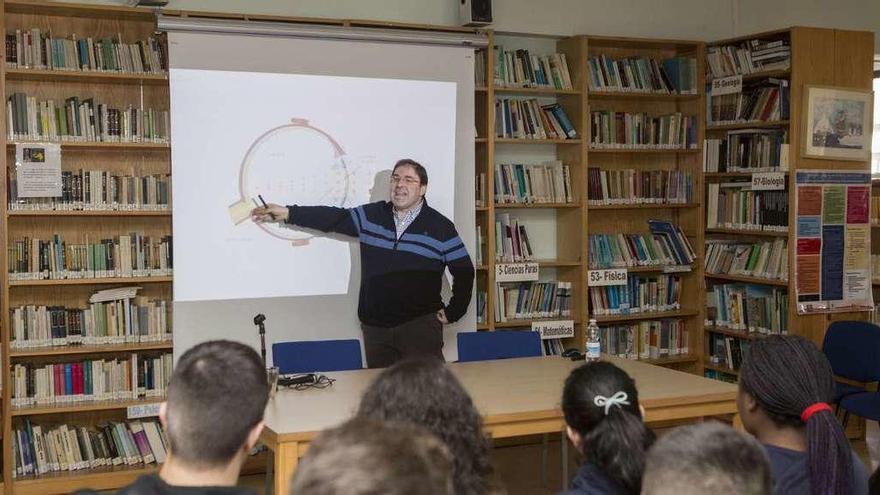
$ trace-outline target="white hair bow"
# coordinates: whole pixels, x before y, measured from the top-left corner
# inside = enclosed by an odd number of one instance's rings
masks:
[[[619,391],[609,398],[599,395],[595,396],[594,403],[597,407],[605,407],[605,415],[607,416],[610,408],[613,404],[619,407],[622,405],[629,405],[627,392]]]

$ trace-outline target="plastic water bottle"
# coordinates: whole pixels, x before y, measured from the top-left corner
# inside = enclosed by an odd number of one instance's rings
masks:
[[[599,361],[601,350],[600,331],[595,319],[590,319],[589,324],[587,329],[585,358],[587,362]]]

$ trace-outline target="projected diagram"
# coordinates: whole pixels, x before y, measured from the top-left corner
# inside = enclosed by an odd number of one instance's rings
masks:
[[[270,129],[255,139],[245,154],[241,164],[239,176],[239,197],[237,202],[230,207],[230,215],[234,223],[239,224],[249,219],[245,212],[260,204],[257,198],[261,195],[267,202],[282,204],[320,205],[347,207],[355,194],[353,177],[355,172],[347,161],[347,155],[342,146],[327,132],[310,124],[308,120],[295,118],[287,124]],[[314,235],[275,223],[256,224],[264,232],[276,238],[291,242],[294,246],[307,245]]]

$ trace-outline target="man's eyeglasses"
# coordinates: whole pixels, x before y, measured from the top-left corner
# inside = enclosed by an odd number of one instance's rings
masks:
[[[395,175],[392,175],[390,179],[390,184],[397,184],[401,182],[409,186],[416,185],[420,184],[420,179],[413,177],[409,176],[403,177]]]

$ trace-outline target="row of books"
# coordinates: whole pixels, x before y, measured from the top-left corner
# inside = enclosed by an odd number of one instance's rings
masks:
[[[588,58],[589,82],[591,91],[648,93],[667,94],[697,94],[696,58],[691,57],[674,57],[660,60],[650,57],[634,57],[615,59],[604,54]]]
[[[18,185],[14,174],[9,174],[8,187],[9,210],[47,211],[165,211],[169,209],[171,187],[169,174],[160,174],[141,176],[127,175],[107,170],[89,170],[81,169],[77,171],[61,171],[62,193],[60,197],[22,198],[18,196]]]
[[[689,334],[685,321],[680,319],[663,319],[661,320],[648,320],[629,324],[605,326],[600,328],[602,346],[605,353],[627,359],[660,359],[671,356],[684,355],[689,354]]]
[[[522,319],[534,319],[560,317],[571,317],[572,283],[562,281],[549,281],[547,282],[529,282],[503,283],[497,284],[495,306],[495,322],[501,322]]]
[[[483,234],[483,230],[481,225],[476,225],[476,234],[475,236],[477,249],[475,255],[475,259],[474,261],[477,266],[484,265],[484,251],[486,248],[486,238]]]
[[[734,182],[732,183],[713,183],[707,184],[707,229],[722,228],[744,230],[756,230],[786,232],[788,228],[788,194],[786,190],[776,191],[751,191],[751,183]]]
[[[25,238],[12,240],[8,249],[8,271],[10,280],[77,279],[127,277],[170,276],[172,271],[172,236],[145,236],[139,232],[93,241],[87,240],[77,243],[66,242],[62,234],[56,234],[50,239]]]
[[[712,274],[726,274],[785,281],[788,281],[788,252],[786,239],[777,239],[773,241],[757,242],[745,242],[730,240],[715,240],[706,240],[705,272]]]
[[[133,353],[128,358],[106,359],[89,359],[78,362],[43,364],[13,364],[12,369],[12,407],[31,407],[37,405],[63,404],[115,400],[130,400],[142,397],[164,397],[172,369],[172,353],[148,355]]]
[[[28,141],[77,142],[168,143],[170,124],[168,111],[148,108],[137,108],[132,105],[120,108],[114,108],[105,103],[97,102],[95,98],[80,99],[76,96],[67,98],[63,101],[41,100],[23,93],[13,93],[7,100],[7,136],[9,140]]]
[[[19,427],[12,430],[13,436],[12,448],[15,461],[14,477],[33,476],[37,477],[51,473],[76,471],[115,466],[134,466],[165,462],[169,443],[159,421],[152,420],[102,423],[94,426],[81,426],[62,424],[53,426],[34,424],[26,418]]]
[[[710,332],[708,338],[708,347],[710,354],[708,357],[709,362],[717,366],[727,368],[735,371],[739,370],[743,359],[749,348],[750,340]]]
[[[518,262],[529,261],[533,259],[534,254],[525,225],[520,223],[518,219],[507,213],[496,213],[495,232],[495,260],[501,262]]]
[[[588,235],[589,247],[589,268],[594,269],[601,269],[644,266],[670,266],[691,265],[697,257],[686,236],[679,226],[663,220],[650,220],[648,224],[651,234],[649,235],[635,233],[627,234],[622,233],[612,234],[592,234]]]
[[[652,116],[646,113],[633,113],[609,111],[592,111],[591,116],[591,147],[595,149],[693,149],[697,147],[697,134],[698,124],[695,116],[687,116],[680,113],[657,116]]]
[[[573,202],[574,195],[572,190],[570,168],[559,160],[555,160],[537,164],[495,164],[495,204],[526,203],[569,203]]]
[[[542,88],[568,90],[573,89],[572,82],[565,54],[558,53],[547,55],[537,55],[530,53],[527,49],[504,50],[503,46],[498,45],[494,47],[495,52],[494,79],[496,87],[525,88]]]
[[[780,334],[786,332],[788,328],[788,295],[786,289],[752,284],[716,284],[707,288],[706,300],[708,324],[732,329],[763,334]]]
[[[746,129],[729,131],[724,138],[706,139],[704,143],[704,172],[762,172],[787,171],[789,167],[789,155],[788,134],[786,130],[776,129]]]
[[[600,316],[671,311],[680,309],[682,282],[680,277],[676,275],[643,276],[630,274],[625,285],[594,287],[589,288],[591,316]]]
[[[694,186],[694,180],[692,172],[677,170],[649,170],[627,169],[602,170],[597,167],[588,167],[588,204],[596,206],[601,205],[660,204],[685,204],[693,202]]]
[[[765,40],[753,39],[739,44],[712,46],[707,48],[707,68],[709,77],[725,77],[739,74],[743,75],[768,71],[789,70],[791,63],[791,54],[790,45],[787,39]]]
[[[562,339],[558,338],[553,338],[549,339],[541,339],[543,355],[546,356],[560,356],[565,352],[565,347]]]
[[[743,85],[742,92],[723,95],[711,95],[707,102],[707,112],[709,125],[719,125],[749,122],[760,122],[784,120],[789,119],[790,105],[790,97],[789,80],[769,78],[765,80]]]
[[[487,196],[487,186],[486,173],[482,173],[477,174],[475,178],[475,207],[488,207]]]
[[[112,72],[140,74],[148,73],[157,74],[167,73],[167,54],[164,44],[155,37],[133,43],[123,43],[120,36],[115,39],[109,36],[98,40],[91,37],[79,38],[74,34],[67,37],[53,37],[51,32],[44,32],[38,28],[27,30],[16,29],[14,33],[8,32],[5,41],[7,67],[43,70],[78,71]]]
[[[487,291],[477,291],[476,296],[476,304],[477,324],[487,324]]]
[[[42,306],[32,305],[10,309],[11,337],[10,347],[16,349],[76,345],[99,345],[171,341],[171,301],[135,297],[138,286],[100,291],[92,296],[87,307],[83,308],[56,306]]]
[[[556,103],[541,105],[537,99],[514,99],[502,98],[495,101],[495,129],[496,137],[501,138],[530,139],[576,139],[579,135],[562,106]]]

